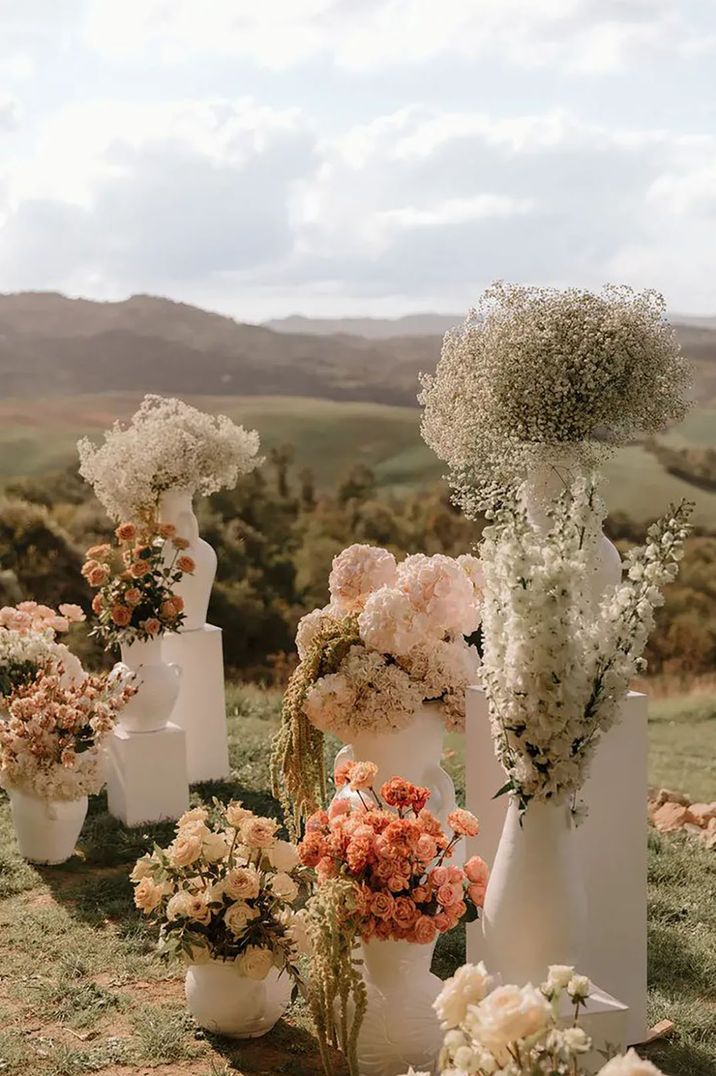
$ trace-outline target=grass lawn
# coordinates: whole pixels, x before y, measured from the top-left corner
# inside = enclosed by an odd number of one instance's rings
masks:
[[[108,816],[103,796],[95,799],[81,839],[80,854],[63,867],[35,869],[24,863],[16,853],[7,800],[0,801],[0,1074],[10,1076],[78,1076],[87,1072],[113,1076],[227,1076],[234,1073],[303,1076],[321,1072],[307,1013],[298,1008],[263,1040],[234,1045],[198,1031],[183,1008],[182,967],[161,962],[153,953],[153,937],[133,908],[127,869],[153,839],[168,841],[172,826],[156,826],[128,832]],[[669,1017],[676,1025],[676,1035],[648,1051],[669,1076],[714,1076],[716,1067],[716,855],[685,839],[652,837],[650,845],[650,990],[652,1022]],[[662,701],[652,708],[652,781],[712,799],[715,795],[716,699]],[[268,743],[277,714],[278,697],[249,688],[229,691],[232,779],[224,785],[195,787],[193,798],[238,796],[254,809],[269,812],[276,808],[267,793]],[[436,971],[446,976],[461,959],[463,939],[457,935],[436,954]],[[447,764],[459,779],[460,739],[453,737],[446,753]]]

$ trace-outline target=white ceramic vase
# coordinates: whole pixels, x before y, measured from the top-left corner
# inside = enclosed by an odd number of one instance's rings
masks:
[[[195,561],[196,567],[194,573],[185,575],[175,587],[175,592],[183,598],[185,618],[180,631],[185,632],[202,628],[206,622],[209,601],[217,567],[217,555],[211,546],[200,538],[197,519],[193,510],[192,495],[188,490],[168,490],[161,495],[159,503],[159,522],[173,524],[178,536],[187,540],[190,544],[186,552]]]
[[[586,898],[571,814],[567,804],[552,804],[532,801],[521,819],[517,802],[511,799],[487,888],[482,920],[488,966],[499,967],[504,983],[544,982],[549,964],[579,965],[581,943],[586,929]]]
[[[246,977],[238,969],[236,962],[211,961],[203,964],[191,965],[186,973],[185,991],[188,1008],[197,1023],[203,1028],[211,1032],[233,1038],[255,1038],[267,1034],[289,1007],[293,982],[287,972],[272,968],[265,979],[260,981]]]
[[[456,806],[455,792],[452,780],[441,765],[445,726],[437,702],[422,703],[409,726],[399,731],[359,734],[337,754],[336,765],[348,759],[373,762],[379,767],[375,785],[376,791],[393,776],[400,776],[415,784],[429,788],[432,793],[427,808],[447,827],[447,816]],[[348,798],[357,801],[359,797],[346,786],[337,792],[334,799]],[[456,856],[461,848],[457,845]]]
[[[122,663],[115,667],[115,674],[124,677],[134,676],[131,682],[138,690],[120,712],[118,724],[128,732],[137,733],[155,732],[166,727],[178,696],[181,669],[178,665],[162,661],[161,637],[146,641],[137,641],[121,645]]]
[[[440,979],[429,971],[435,944],[426,945],[394,940],[373,940],[361,943],[364,965],[363,974],[367,992],[367,1008],[359,1033],[357,1045],[359,1071],[362,1076],[401,1076],[412,1066],[415,1071],[433,1073],[443,1039],[438,1019],[432,1005],[443,985]]]
[[[9,788],[8,792],[15,831],[20,852],[25,859],[38,864],[61,864],[72,856],[86,816],[88,807],[88,797],[83,796],[75,800],[63,801],[48,801],[14,788]]]

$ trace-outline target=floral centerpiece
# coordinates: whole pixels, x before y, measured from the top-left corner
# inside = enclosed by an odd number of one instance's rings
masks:
[[[607,286],[600,294],[573,288],[562,290],[497,283],[488,288],[463,325],[446,334],[436,374],[422,377],[423,439],[449,467],[449,477],[457,499],[470,517],[495,506],[536,465],[564,459],[566,453],[589,466],[638,434],[652,434],[685,416],[691,372],[665,316],[665,300],[652,290],[636,293],[626,287]]]
[[[547,980],[539,986],[502,985],[493,988],[485,964],[463,966],[446,982],[434,1005],[446,1033],[438,1067],[441,1076],[457,1076],[464,1073],[479,1076],[581,1076],[594,1072],[593,1064],[584,1067],[587,1056],[594,1046],[579,1022],[584,1011],[588,1011],[591,983],[571,966],[554,965],[549,968]],[[597,1076],[663,1076],[655,1066],[631,1050],[625,1055],[615,1056],[599,1069]],[[571,1020],[564,1021],[564,1012],[571,1012]]]
[[[479,660],[476,648],[466,640],[480,624],[481,578],[478,559],[468,555],[460,557],[413,555],[398,563],[390,551],[365,545],[352,545],[335,558],[329,580],[330,604],[306,615],[299,624],[296,639],[300,663],[289,683],[282,710],[282,724],[273,745],[272,784],[294,826],[325,802],[326,790],[323,749],[324,734],[329,731],[348,743],[365,732],[396,732],[408,727],[423,700],[436,701],[447,728],[463,728],[466,686],[475,681]]]
[[[173,526],[152,521],[145,524],[124,522],[116,528],[116,546],[107,543],[91,547],[87,552],[82,574],[97,592],[91,605],[98,621],[90,634],[102,641],[107,649],[125,643],[151,640],[168,631],[177,631],[184,619],[182,598],[175,593],[175,588],[184,575],[194,572],[194,559],[186,553],[188,541],[175,533]]]
[[[78,680],[84,675],[79,660],[73,655],[64,643],[56,641],[58,634],[67,632],[72,625],[85,620],[85,614],[79,606],[65,603],[57,610],[34,601],[24,601],[13,607],[7,606],[0,609],[0,698],[9,696],[15,688],[31,683],[41,669],[46,669],[62,667],[65,681]]]
[[[250,993],[265,982],[272,992],[261,1018],[270,1010],[274,1023],[284,1009],[293,990],[300,987],[299,955],[306,954],[308,943],[304,913],[295,909],[309,873],[301,863],[296,847],[278,837],[279,824],[272,818],[259,817],[236,801],[224,806],[215,800],[212,810],[197,806],[180,817],[173,843],[139,859],[132,873],[135,903],[142,912],[160,924],[160,950],[180,954],[192,968],[218,968],[217,989],[232,989],[230,1000],[236,1008],[235,992],[244,979],[248,992],[243,1005],[251,1010]],[[187,994],[193,1013],[202,1025],[236,1035],[243,1033],[231,1020],[241,1021],[241,1003],[228,1022],[232,1025],[222,1026],[222,1003],[214,998],[209,973],[200,971],[187,977]],[[231,979],[221,974],[230,970]]]
[[[340,1045],[345,1052],[352,1072],[358,1072],[357,1050],[361,1028],[369,1006],[370,982],[366,982],[354,947],[375,942],[410,943],[430,955],[437,936],[454,928],[461,919],[475,919],[484,899],[488,870],[484,861],[475,855],[462,868],[449,863],[456,845],[464,836],[474,837],[479,831],[477,819],[469,812],[458,808],[449,816],[450,836],[427,808],[430,792],[396,776],[384,784],[377,794],[373,786],[378,768],[371,762],[347,762],[336,775],[337,784],[348,783],[359,795],[358,807],[345,800],[334,802],[330,814],[319,810],[308,821],[306,834],[297,849],[302,863],[316,871],[319,890],[308,906],[308,927],[314,949],[311,1003],[328,1072],[328,1042]],[[414,969],[408,980],[396,982],[403,995],[420,988],[423,969]],[[380,988],[384,1003],[392,984],[383,982]]]
[[[104,443],[99,448],[86,438],[79,441],[80,474],[92,485],[97,496],[110,516],[117,520],[140,520],[155,515],[162,493],[174,489],[210,494],[223,488],[234,488],[240,474],[249,473],[258,463],[259,440],[256,431],[248,432],[225,416],[210,416],[177,399],[148,394],[127,426],[117,421],[105,435]]]

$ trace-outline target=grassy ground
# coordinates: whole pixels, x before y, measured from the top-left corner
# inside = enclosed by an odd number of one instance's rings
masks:
[[[95,799],[81,839],[80,853],[63,867],[35,869],[24,863],[16,853],[7,803],[4,797],[0,805],[0,1075],[7,1076],[69,1076],[99,1072],[104,1076],[221,1076],[238,1073],[249,1076],[280,1071],[287,1076],[310,1076],[321,1071],[307,1014],[298,1008],[264,1039],[236,1045],[199,1032],[183,1009],[182,967],[161,962],[153,953],[153,938],[132,906],[128,868],[153,839],[168,840],[171,827],[162,826],[126,831],[107,815],[103,797]],[[676,1035],[648,1052],[670,1076],[713,1076],[716,1068],[716,856],[681,838],[652,838],[650,848],[650,1014],[653,1022],[667,1017],[676,1023]],[[716,746],[716,698],[689,701],[667,700],[653,706],[651,779],[711,799],[716,793],[713,759]],[[266,792],[268,740],[277,715],[278,698],[252,689],[234,689],[229,696],[232,778],[226,785],[194,788],[193,798],[238,795],[256,809],[269,812],[275,808]],[[457,934],[436,954],[436,971],[446,976],[462,958],[463,939]],[[460,784],[460,740],[455,736],[448,745],[445,760]]]

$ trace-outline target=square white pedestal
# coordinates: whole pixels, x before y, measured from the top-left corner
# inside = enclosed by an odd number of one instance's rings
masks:
[[[162,642],[162,660],[177,663],[182,669],[179,694],[170,719],[186,733],[187,766],[190,783],[227,778],[230,774],[226,722],[222,641],[222,631],[218,628],[208,624],[199,629],[164,636]]]
[[[592,1040],[592,1050],[581,1058],[581,1063],[585,1071],[595,1074],[605,1065],[605,1054],[613,1055],[624,1052],[627,1044],[627,1033],[629,1018],[629,1010],[625,1005],[593,984],[591,995],[585,1008],[580,1009],[579,1024]],[[561,1009],[559,1024],[564,1027],[571,1026],[574,1020],[574,1008],[564,996]]]
[[[628,1044],[643,1041],[647,1031],[646,1002],[647,954],[646,936],[647,844],[647,708],[645,695],[630,692],[622,702],[620,719],[603,738],[593,759],[591,775],[582,792],[589,809],[589,818],[574,832],[582,860],[589,909],[588,926],[579,970],[628,1007],[626,1037]],[[471,843],[469,854],[480,854],[489,864],[493,863],[505,818],[508,797],[492,798],[505,781],[504,774],[495,756],[490,731],[486,699],[481,688],[468,688],[465,757],[467,806],[480,818],[481,834]],[[484,958],[480,921],[468,926],[468,958],[472,963]]]
[[[151,822],[176,819],[188,809],[189,793],[186,759],[186,739],[184,731],[170,723],[165,729],[146,733],[130,733],[118,727],[108,739],[108,778],[107,787],[109,812],[130,827]]]

